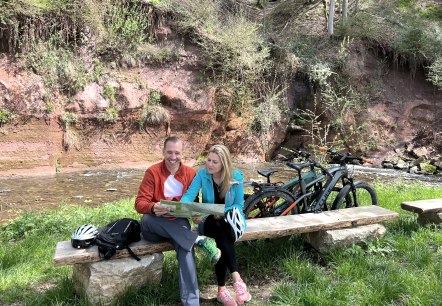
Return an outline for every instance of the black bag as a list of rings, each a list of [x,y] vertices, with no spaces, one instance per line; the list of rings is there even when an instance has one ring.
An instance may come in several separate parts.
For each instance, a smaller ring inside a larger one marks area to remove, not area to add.
[[[115,254],[117,250],[127,249],[130,255],[134,258],[139,261],[140,259],[129,247],[129,243],[140,241],[141,227],[139,222],[133,219],[127,218],[123,218],[115,221],[102,228],[100,228],[97,236],[95,242],[98,247],[99,256],[107,260],[111,258]]]

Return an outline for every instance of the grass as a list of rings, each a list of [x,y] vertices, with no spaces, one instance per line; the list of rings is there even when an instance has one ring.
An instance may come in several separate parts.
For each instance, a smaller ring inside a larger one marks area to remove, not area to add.
[[[237,255],[242,275],[252,288],[257,285],[259,291],[262,284],[272,286],[270,305],[437,305],[442,299],[442,294],[439,289],[442,285],[442,237],[441,226],[420,227],[416,222],[414,214],[400,210],[400,203],[404,201],[435,198],[442,198],[442,188],[426,186],[422,184],[384,184],[376,181],[375,185],[381,206],[400,213],[400,219],[386,224],[387,233],[384,238],[358,246],[336,250],[326,255],[319,255],[304,245],[302,237],[298,236],[256,241],[252,244],[242,243],[237,246]],[[140,218],[133,208],[133,199],[123,199],[97,208],[63,205],[55,211],[44,214],[36,212],[23,214],[20,218],[0,227],[0,305],[88,305],[86,300],[74,293],[71,267],[54,267],[52,259],[56,241],[68,240],[75,228],[84,223],[91,223],[100,227],[120,217]],[[177,264],[174,252],[166,252],[161,285],[148,285],[138,290],[132,290],[119,300],[118,305],[175,305],[179,302]],[[215,283],[213,269],[203,255],[197,250],[198,272],[200,287],[204,288]]]

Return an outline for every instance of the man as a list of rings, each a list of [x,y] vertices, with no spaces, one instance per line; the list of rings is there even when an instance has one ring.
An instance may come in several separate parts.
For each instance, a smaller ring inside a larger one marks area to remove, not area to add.
[[[183,305],[199,305],[199,293],[194,255],[194,244],[200,246],[210,257],[213,264],[217,262],[221,253],[213,239],[192,232],[188,219],[167,217],[161,216],[169,212],[168,208],[160,204],[161,199],[179,201],[190,185],[196,173],[195,170],[181,163],[183,147],[183,143],[177,136],[171,136],[164,141],[163,150],[163,160],[147,169],[140,185],[134,208],[143,215],[141,222],[143,238],[149,241],[156,242],[170,239],[174,245],[179,266],[179,281],[181,301]]]

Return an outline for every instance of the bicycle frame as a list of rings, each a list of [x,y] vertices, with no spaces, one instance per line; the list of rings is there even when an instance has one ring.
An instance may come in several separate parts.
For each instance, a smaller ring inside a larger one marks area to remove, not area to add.
[[[310,158],[310,154],[300,151],[296,151],[297,156],[306,158],[308,163],[287,163],[288,166],[298,171],[298,176],[287,183],[283,184],[270,182],[270,176],[276,170],[266,171],[257,171],[267,178],[267,183],[263,184],[254,183],[254,193],[251,198],[247,200],[248,205],[244,207],[248,214],[250,213],[251,205],[262,212],[267,211],[267,213],[273,216],[286,215],[296,208],[300,213],[317,212],[331,209],[336,205],[333,198],[333,205],[327,206],[331,192],[347,192],[350,188],[356,206],[358,206],[355,183],[352,177],[349,177],[349,172],[347,166],[347,162],[353,160],[363,161],[362,157],[355,157],[348,153],[344,155],[333,149],[328,149],[327,153],[340,157],[339,165],[328,169],[322,166],[321,164]],[[271,196],[272,190],[277,194],[286,195],[284,203],[279,202],[280,197],[275,197]],[[266,194],[264,202],[256,201],[264,192]],[[306,172],[301,172],[307,168],[311,169]]]
[[[307,183],[302,180],[304,179],[299,180],[299,184],[301,189],[300,196],[295,197],[295,202],[290,204],[280,215],[287,215],[297,204],[300,208],[302,213],[307,212],[318,212],[329,209],[326,204],[327,199],[339,181],[342,180],[342,184],[345,185],[348,178],[348,171],[346,166],[340,166],[328,170],[328,174],[321,174],[315,179]],[[308,192],[313,186],[314,188],[317,183],[319,186],[313,190]],[[328,178],[324,186],[321,185],[327,176]]]

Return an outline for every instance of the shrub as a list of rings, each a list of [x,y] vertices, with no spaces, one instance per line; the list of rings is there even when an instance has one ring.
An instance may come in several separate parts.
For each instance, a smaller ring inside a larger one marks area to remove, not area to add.
[[[61,120],[67,125],[74,123],[77,123],[78,119],[78,118],[77,114],[70,112],[63,112],[61,116]]]
[[[159,104],[161,99],[161,92],[157,90],[151,90],[149,94],[149,103],[152,104]]]
[[[118,112],[114,107],[110,107],[106,109],[104,113],[99,114],[98,119],[108,123],[115,122],[118,117]]]
[[[52,113],[55,107],[53,103],[51,102],[46,102],[45,106],[44,107],[43,111],[45,114],[49,114]]]
[[[0,127],[5,124],[11,121],[13,117],[12,113],[7,109],[3,108],[1,109],[0,110]]]
[[[204,53],[205,63],[207,68],[218,74],[224,79],[231,79],[238,80],[248,85],[252,84],[260,78],[269,65],[268,60],[271,52],[265,43],[260,31],[261,29],[259,24],[248,20],[242,12],[233,12],[222,7],[220,0],[213,1],[195,0],[186,0],[184,1],[173,1],[173,9],[179,14],[180,18],[178,24],[183,31],[190,31],[194,32],[195,38],[202,49]]]
[[[149,19],[152,12],[151,10],[147,10],[147,7],[138,1],[132,0],[126,1],[118,0],[108,9],[110,9],[108,13],[104,18],[105,22],[104,23],[108,33],[107,43],[118,51],[125,50],[135,50],[140,45],[149,39],[147,35],[149,24]]]
[[[442,56],[439,56],[428,68],[428,80],[431,82],[441,90],[442,90]]]
[[[160,105],[154,105],[146,104],[143,109],[140,119],[140,126],[143,127],[147,125],[148,126],[159,126],[166,123],[170,122],[170,115],[168,111],[163,107]]]
[[[109,101],[112,106],[114,104],[116,100],[115,96],[116,92],[115,88],[111,85],[109,84],[105,84],[103,88],[103,97]]]
[[[67,93],[72,95],[83,89],[85,85],[92,79],[91,75],[88,70],[84,61],[79,58],[75,57],[74,53],[61,41],[61,33],[52,36],[48,41],[41,41],[34,45],[32,50],[23,55],[25,65],[30,68],[43,77],[44,84],[51,89],[59,88]]]

